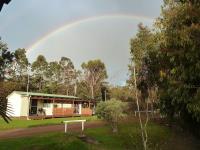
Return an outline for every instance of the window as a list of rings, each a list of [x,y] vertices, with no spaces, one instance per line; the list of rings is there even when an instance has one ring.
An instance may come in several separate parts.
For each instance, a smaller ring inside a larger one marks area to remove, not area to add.
[[[43,107],[48,108],[50,108],[50,102],[51,104],[50,100],[44,100],[43,105]]]
[[[88,108],[89,106],[89,104],[85,102],[82,104],[82,108]]]

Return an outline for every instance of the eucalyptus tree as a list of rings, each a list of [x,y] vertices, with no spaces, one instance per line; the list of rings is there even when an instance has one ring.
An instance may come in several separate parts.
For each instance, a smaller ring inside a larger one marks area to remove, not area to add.
[[[19,82],[17,83],[21,86],[20,90],[25,90],[26,85],[27,83],[28,69],[29,65],[30,65],[26,56],[26,50],[24,49],[17,49],[14,53],[14,57],[12,65],[12,72],[13,70],[12,76],[12,80],[15,82]]]
[[[6,78],[6,77],[10,75],[11,71],[11,69],[10,69],[12,65],[14,55],[13,54],[13,53],[8,50],[7,44],[2,42],[0,37],[0,81],[4,81]]]
[[[140,23],[138,26],[138,31],[135,37],[131,39],[130,45],[131,45],[130,51],[131,57],[131,63],[132,63],[129,67],[131,74],[129,81],[130,85],[134,87],[135,92],[135,96],[137,107],[138,114],[140,125],[143,143],[144,149],[147,149],[148,136],[147,133],[147,126],[149,118],[148,112],[149,110],[149,102],[153,107],[152,101],[153,100],[149,98],[154,98],[156,97],[152,97],[151,91],[156,85],[154,73],[154,71],[152,75],[152,68],[153,66],[158,64],[152,64],[152,54],[157,54],[158,48],[157,34],[153,33],[148,27],[142,26],[144,25]],[[146,111],[146,119],[144,123],[142,122],[140,111],[142,104]]]
[[[12,71],[11,71],[10,67],[11,68],[13,61],[13,57],[14,57],[13,53],[8,50],[7,44],[1,41],[1,38],[0,40],[0,116],[7,122],[9,122],[10,119],[8,115],[8,112],[12,111],[11,110],[9,106],[9,104],[7,104],[7,102],[6,98],[8,94],[12,91],[15,86],[13,83],[8,81],[9,79],[8,77],[10,76]]]
[[[46,87],[45,86],[45,82],[47,81],[45,81],[47,77],[48,63],[46,60],[46,59],[43,55],[39,55],[36,60],[36,62],[35,60],[32,64],[32,66],[31,70],[32,68],[33,81],[36,86],[38,90],[38,91],[42,91],[42,88]]]
[[[61,72],[61,68],[60,64],[56,61],[51,61],[53,62],[49,62],[48,64],[46,76],[47,83],[45,88],[46,90],[46,92],[51,93],[58,93],[59,89],[59,85]]]
[[[66,57],[62,57],[60,61],[59,62],[61,70],[60,71],[60,80],[61,84],[63,84],[65,88],[64,93],[68,95],[71,94],[71,96],[74,92],[74,90],[73,89],[77,87],[75,87],[76,85],[76,71],[72,61],[70,61],[72,60]]]
[[[91,98],[93,99],[98,96],[98,93],[101,93],[100,90],[102,82],[107,78],[107,73],[105,65],[102,61],[97,59],[98,60],[91,60],[86,63],[84,63],[82,64],[83,74],[83,80],[87,86],[90,90]]]
[[[200,5],[200,1],[196,0],[179,0],[181,1],[166,0],[163,7],[161,16],[158,20],[156,24],[159,31],[161,32],[162,36],[161,50],[162,56],[166,60],[165,63],[166,64],[162,71],[162,77],[163,79],[160,85],[161,89],[160,94],[161,110],[169,117],[174,119],[178,117],[184,124],[190,125],[190,129],[194,130],[195,132],[200,134],[200,85],[200,46]]]

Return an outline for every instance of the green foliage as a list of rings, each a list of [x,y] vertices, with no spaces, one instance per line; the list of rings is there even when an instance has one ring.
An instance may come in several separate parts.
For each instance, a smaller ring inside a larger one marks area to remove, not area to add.
[[[107,73],[105,65],[101,60],[91,60],[86,63],[83,63],[82,66],[84,77],[83,81],[90,91],[91,95],[90,97],[94,99],[98,99],[98,96],[101,100],[101,87],[102,83],[107,77]]]
[[[138,88],[141,92],[142,100],[144,101],[148,96],[148,89],[149,89],[156,86],[159,75],[158,66],[159,68],[159,62],[157,58],[158,57],[159,39],[159,34],[152,32],[149,28],[144,26],[140,23],[138,26],[138,32],[136,35],[136,37],[132,38],[130,43],[131,47],[130,51],[132,64],[129,67],[131,74],[130,78],[128,82],[131,86],[134,82],[133,81],[133,69],[132,65],[136,65],[135,66],[136,70],[136,75]]]
[[[135,38],[131,39],[130,43],[131,47],[131,51],[130,51],[132,58],[131,58],[134,62],[138,69],[139,68],[142,66],[143,58],[146,57],[147,57],[147,53],[150,51],[155,51],[156,47],[154,34],[151,31],[151,30],[144,26],[143,25],[141,22],[138,26],[138,33],[137,33]]]
[[[109,83],[107,82],[103,82],[101,85],[101,98],[104,102],[105,101],[109,99],[110,99],[110,90]]]
[[[43,55],[39,55],[36,60],[36,61],[33,62],[32,65],[33,77],[34,75],[33,82],[34,82],[36,86],[38,91],[41,92],[42,92],[45,82],[45,78],[47,74],[48,64],[48,62],[47,62],[45,57]]]
[[[7,90],[8,92],[10,89],[5,88],[5,84],[6,86],[8,82],[5,80],[8,80],[10,75],[11,75],[11,69],[10,69],[12,65],[13,59],[13,53],[8,50],[7,44],[3,43],[0,37],[0,115],[4,120],[4,121],[8,122],[10,119],[8,115],[9,112],[10,114],[10,108],[7,107],[10,105],[7,105],[6,96],[8,95],[5,95]],[[12,85],[8,87],[13,87],[13,85]],[[8,110],[7,114],[6,111],[6,110]]]
[[[44,55],[39,55],[34,62],[30,64],[26,56],[26,50],[20,48],[16,50],[13,53],[9,51],[7,45],[0,40],[0,84],[2,85],[0,91],[2,95],[1,96],[6,103],[6,96],[11,92],[15,90],[22,91],[28,90],[34,92],[42,92],[47,93],[62,94],[78,96],[82,98],[95,98],[97,101],[102,99],[103,80],[107,78],[106,68],[104,63],[99,60],[92,60],[87,63],[83,63],[82,67],[84,71],[83,74],[79,71],[76,70],[70,58],[65,57],[61,57],[60,61],[48,62]]]
[[[133,103],[134,99],[134,95],[135,96],[133,92],[133,90],[126,86],[124,87],[114,87],[110,88],[110,97],[112,98],[119,99],[123,101],[127,101],[131,102],[132,101]]]
[[[157,24],[159,28],[162,32],[162,38],[161,47],[163,51],[163,55],[168,59],[167,64],[164,69],[165,75],[165,81],[161,82],[161,86],[164,87],[161,93],[161,105],[162,111],[166,113],[169,117],[173,118],[177,116],[180,117],[184,125],[191,125],[190,129],[194,129],[200,133],[200,128],[198,127],[200,124],[200,108],[199,97],[200,65],[200,50],[199,52],[200,46],[199,42],[200,32],[200,11],[199,2],[195,1],[189,1],[189,0],[181,3],[171,2],[166,2],[163,8],[162,15]]]
[[[26,50],[24,49],[17,49],[14,53],[14,58],[15,64],[14,68],[15,66],[15,74],[16,74],[21,77],[22,76],[27,74],[27,69],[29,64],[28,60],[26,56]]]
[[[140,29],[138,34],[131,44],[132,47],[131,52],[133,59],[139,67],[138,69],[139,85],[139,89],[146,89],[143,87],[151,87],[155,85],[159,87],[160,103],[161,112],[167,115],[170,119],[179,118],[183,124],[190,128],[195,130],[196,133],[200,131],[199,125],[200,121],[199,85],[200,77],[200,50],[199,38],[200,36],[200,9],[198,1],[189,1],[189,0],[177,2],[173,0],[166,0],[162,9],[162,15],[157,20],[155,28],[156,33],[146,32]],[[157,41],[160,42],[152,42],[151,37]],[[147,43],[142,43],[144,41]]]
[[[143,99],[148,96],[146,91],[150,87],[158,87],[159,91],[161,112],[171,119],[179,119],[187,128],[195,131],[195,133],[200,133],[200,112],[199,93],[200,85],[199,87],[200,75],[200,37],[200,5],[199,1],[193,0],[185,0],[179,1],[169,0],[165,0],[162,9],[162,15],[156,20],[154,32],[145,27],[139,25],[139,30],[135,38],[131,40],[131,51],[132,61],[135,62],[138,81],[138,88],[142,91]]]
[[[125,116],[125,113],[124,113],[126,109],[127,105],[121,101],[114,99],[109,100],[104,102],[100,102],[97,106],[96,111],[97,116],[100,118],[102,118],[108,122],[109,122],[112,128],[113,132],[117,132],[117,125],[120,119]]]
[[[0,81],[2,81],[6,79],[6,76],[10,75],[11,71],[10,68],[13,61],[13,53],[8,50],[7,44],[6,44],[1,41],[1,37],[0,40]]]
[[[66,57],[62,57],[60,61],[59,62],[61,71],[60,69],[60,80],[61,84],[65,85],[64,90],[61,92],[64,94],[71,95],[76,94],[73,89],[75,88],[77,75],[76,73],[77,73],[71,60],[72,59],[70,59]]]
[[[24,49],[17,49],[14,53],[14,57],[12,65],[12,75],[10,76],[10,80],[12,80],[14,82],[18,82],[19,86],[19,88],[15,90],[26,90],[27,85],[28,69],[30,65],[26,56],[26,50]]]

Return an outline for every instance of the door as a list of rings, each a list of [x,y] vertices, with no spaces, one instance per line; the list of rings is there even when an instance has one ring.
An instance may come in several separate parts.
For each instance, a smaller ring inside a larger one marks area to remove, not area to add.
[[[75,104],[74,105],[74,112],[75,114],[79,114],[79,104],[77,103]]]
[[[37,115],[37,100],[31,100],[30,103],[30,107],[29,114],[32,115]]]

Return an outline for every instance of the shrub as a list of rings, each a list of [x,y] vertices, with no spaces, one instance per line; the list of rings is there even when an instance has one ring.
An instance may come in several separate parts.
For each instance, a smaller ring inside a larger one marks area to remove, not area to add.
[[[120,119],[125,116],[125,109],[127,108],[127,104],[119,100],[113,99],[103,102],[101,102],[98,104],[96,109],[96,113],[99,118],[102,118],[108,122],[111,126],[113,132],[116,133],[118,130],[117,126]]]

